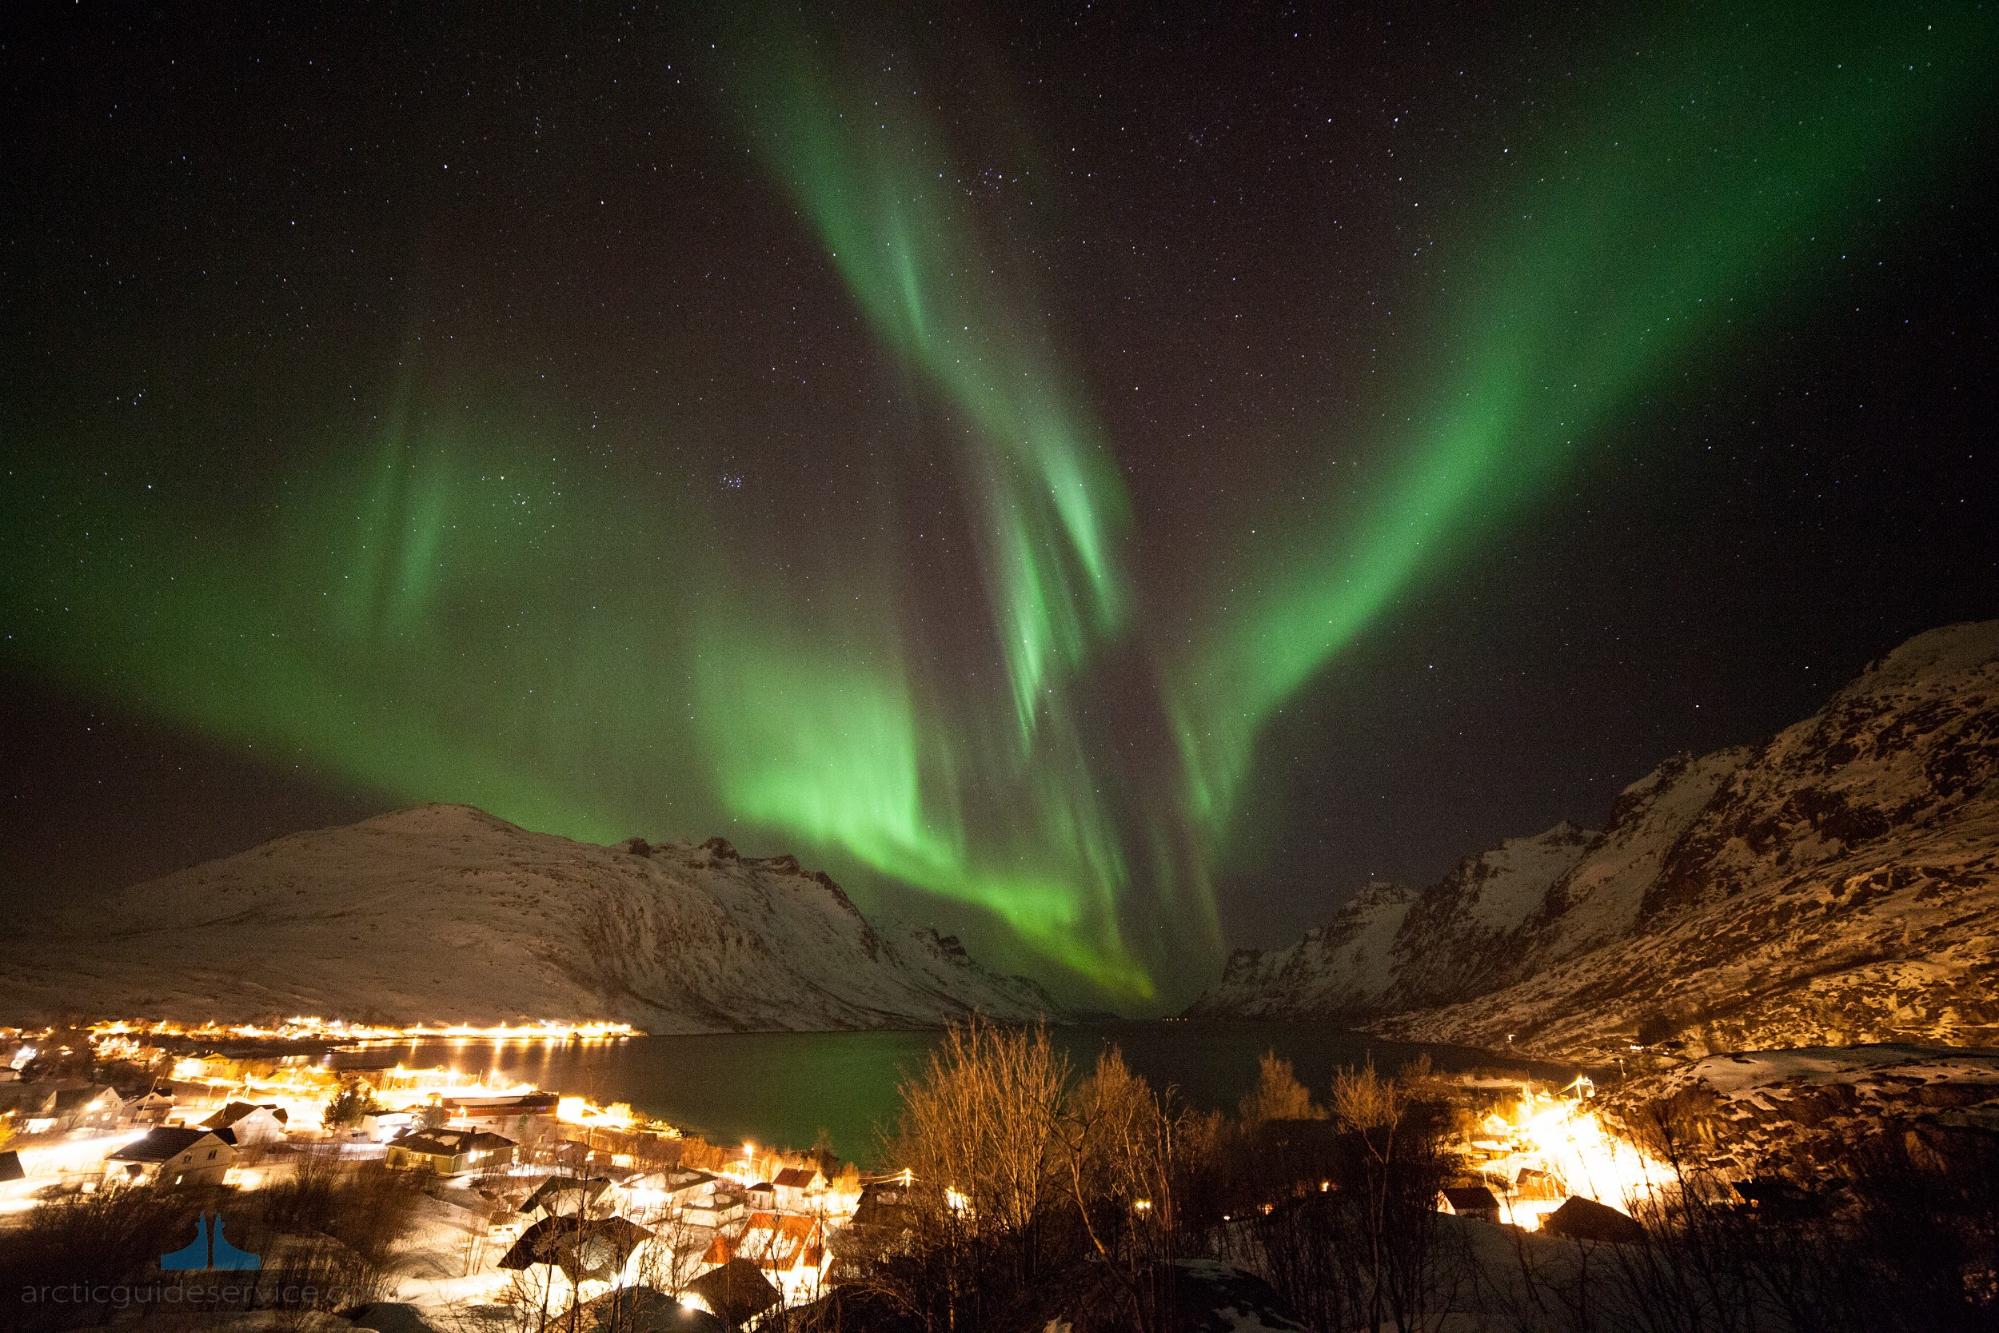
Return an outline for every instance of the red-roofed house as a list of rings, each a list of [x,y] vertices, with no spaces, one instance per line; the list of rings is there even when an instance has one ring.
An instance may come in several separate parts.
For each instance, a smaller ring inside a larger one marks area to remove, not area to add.
[[[828,1182],[826,1177],[817,1166],[787,1167],[775,1175],[771,1181],[774,1191],[776,1209],[789,1213],[810,1213],[818,1210]]]
[[[788,1305],[816,1299],[831,1261],[824,1224],[819,1218],[799,1215],[783,1216],[770,1212],[753,1213],[740,1230],[728,1235],[718,1234],[705,1255],[703,1264],[720,1265],[739,1259],[754,1263],[784,1294]]]

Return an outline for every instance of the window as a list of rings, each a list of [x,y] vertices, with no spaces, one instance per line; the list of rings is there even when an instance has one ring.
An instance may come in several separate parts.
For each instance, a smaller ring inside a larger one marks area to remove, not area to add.
[[[207,1160],[211,1161],[215,1160],[218,1150],[210,1150],[207,1154]]]

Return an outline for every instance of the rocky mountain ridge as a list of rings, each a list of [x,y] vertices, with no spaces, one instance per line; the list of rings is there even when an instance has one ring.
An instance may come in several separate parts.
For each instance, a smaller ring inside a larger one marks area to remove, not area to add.
[[[1949,626],[1914,638],[1871,666],[1816,714],[1759,745],[1671,759],[1620,795],[1601,834],[1564,826],[1479,854],[1421,893],[1368,888],[1296,945],[1233,955],[1221,982],[1188,1011],[1199,1016],[1328,1017],[1404,1038],[1460,1042],[1576,1058],[1610,1059],[1640,1039],[1714,1050],[1875,1042],[1999,1043],[1999,621]]]
[[[431,805],[396,812],[345,827],[295,834],[134,887],[0,943],[0,1022],[65,1016],[240,1020],[306,1014],[374,1021],[496,1023],[525,1019],[626,1021],[654,1033],[937,1025],[975,1009],[999,1018],[1032,1018],[1055,1008],[1034,983],[989,972],[970,959],[956,939],[929,929],[876,930],[835,882],[788,857],[744,858],[726,841],[599,847],[525,830],[469,806]]]

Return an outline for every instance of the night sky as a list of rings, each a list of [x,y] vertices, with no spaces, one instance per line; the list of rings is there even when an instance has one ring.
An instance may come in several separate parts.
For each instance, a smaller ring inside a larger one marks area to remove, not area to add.
[[[0,19],[7,193],[0,215],[0,691],[0,893],[11,910],[75,900],[276,835],[430,799],[471,802],[528,827],[594,840],[721,836],[830,869],[866,908],[935,924],[1074,997],[1158,1009],[1212,980],[1227,946],[1282,941],[1376,874],[1421,882],[1498,837],[1602,818],[1616,792],[1670,754],[1757,739],[1811,711],[1867,661],[1926,627],[1999,613],[1994,85],[1999,12],[1967,4],[1676,7],[1654,20],[1528,7],[1274,7],[1165,18],[1131,7],[642,10],[528,19],[503,7],[8,5]]]

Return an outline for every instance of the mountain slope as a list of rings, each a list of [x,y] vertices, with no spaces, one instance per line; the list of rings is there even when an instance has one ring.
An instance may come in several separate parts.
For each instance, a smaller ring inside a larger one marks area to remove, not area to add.
[[[1519,872],[1497,907],[1486,867],[1520,843],[1472,859],[1399,911],[1359,896],[1335,921],[1285,951],[1237,953],[1220,986],[1195,1004],[1199,1014],[1330,1015],[1407,1038],[1516,1046],[1541,1053],[1603,1059],[1644,1033],[1649,1041],[1675,1036],[1699,1050],[1888,1041],[1999,1043],[1999,621],[1946,627],[1917,637],[1876,663],[1814,715],[1759,746],[1673,759],[1621,795],[1604,832],[1582,840],[1528,909],[1514,913],[1537,877]],[[1556,829],[1531,864],[1556,867],[1567,848]],[[1353,947],[1314,950],[1312,941],[1335,936]]]
[[[0,976],[0,1017],[66,1014],[234,1020],[303,1013],[387,1021],[622,1020],[656,1032],[873,1027],[938,1023],[976,1008],[996,1016],[1027,1017],[1053,1008],[1033,983],[988,973],[935,931],[878,932],[827,876],[802,871],[793,858],[745,859],[720,838],[701,845],[597,847],[526,831],[470,807],[432,805],[401,811],[346,827],[296,834],[138,886],[7,946]]]
[[[1383,881],[1371,882],[1345,904],[1328,925],[1311,928],[1296,945],[1270,950],[1238,949],[1227,959],[1221,984],[1198,999],[1188,1011],[1189,1016],[1274,1017],[1301,1015],[1332,1017],[1360,1016],[1375,1011],[1394,977],[1391,953],[1416,895],[1412,889]]]

